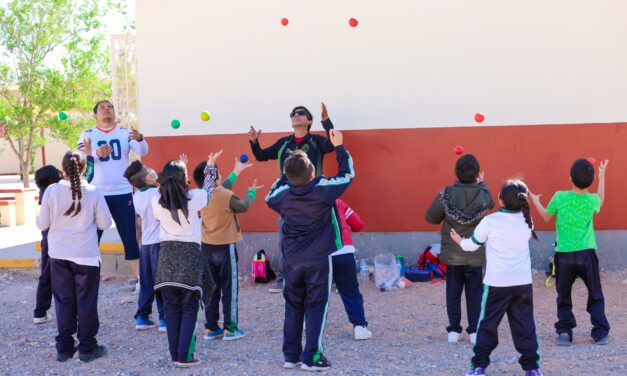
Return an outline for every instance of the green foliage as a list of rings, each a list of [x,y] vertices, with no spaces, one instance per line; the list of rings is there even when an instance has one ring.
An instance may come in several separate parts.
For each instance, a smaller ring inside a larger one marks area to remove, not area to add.
[[[30,169],[33,153],[46,142],[42,134],[49,134],[63,141],[70,147],[75,147],[80,132],[92,125],[91,108],[97,100],[111,97],[111,89],[108,41],[102,20],[108,12],[118,12],[124,7],[111,1],[75,0],[13,0],[0,7],[0,43],[5,49],[4,57],[0,61],[0,122],[8,125],[8,138],[11,148],[20,160],[22,171]],[[70,117],[62,122],[58,117],[59,111],[66,111]]]

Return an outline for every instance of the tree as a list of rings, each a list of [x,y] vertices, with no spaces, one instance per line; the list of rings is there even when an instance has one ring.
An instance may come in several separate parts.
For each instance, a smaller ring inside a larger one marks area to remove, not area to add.
[[[46,133],[74,147],[80,133],[94,122],[88,114],[97,100],[110,97],[111,91],[109,56],[102,19],[107,12],[116,12],[121,10],[120,4],[89,0],[13,0],[0,8],[0,45],[5,49],[3,58],[0,62],[0,127],[5,128],[4,136],[20,162],[20,170],[25,187],[29,186],[28,174],[36,152],[46,141]],[[68,118],[63,121],[59,111],[67,112]]]

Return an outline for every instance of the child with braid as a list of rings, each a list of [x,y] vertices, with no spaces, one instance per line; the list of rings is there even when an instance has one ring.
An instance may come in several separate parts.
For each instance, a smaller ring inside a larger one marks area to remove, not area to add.
[[[84,153],[77,151],[68,151],[64,156],[62,163],[63,180],[49,186],[43,196],[40,213],[37,219],[37,224],[40,230],[48,230],[48,249],[52,292],[54,297],[58,331],[56,339],[57,360],[62,362],[71,359],[78,349],[80,361],[89,362],[107,354],[106,347],[98,345],[96,337],[99,327],[97,307],[101,260],[99,251],[97,230],[106,230],[112,223],[111,216],[102,193],[82,179],[87,166]],[[76,333],[79,343],[77,348],[73,337]]]
[[[470,368],[466,375],[484,375],[490,361],[489,356],[498,344],[498,327],[506,312],[515,347],[521,354],[519,361],[527,376],[540,376],[538,346],[533,311],[533,295],[529,240],[532,235],[537,241],[537,236],[534,231],[527,200],[529,192],[525,184],[520,180],[509,180],[503,186],[499,195],[500,208],[497,213],[486,216],[478,225],[470,238],[463,238],[452,228],[451,237],[465,251],[472,252],[485,245],[487,260],[483,294],[476,342]]]

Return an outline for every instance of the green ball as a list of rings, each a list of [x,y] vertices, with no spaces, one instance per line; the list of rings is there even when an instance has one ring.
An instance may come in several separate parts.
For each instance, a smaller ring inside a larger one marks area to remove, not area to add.
[[[63,111],[61,111],[58,116],[61,121],[62,119],[62,121],[67,119],[68,117],[67,113]]]
[[[171,124],[172,128],[177,129],[180,127],[181,123],[179,120],[175,119],[171,121]]]

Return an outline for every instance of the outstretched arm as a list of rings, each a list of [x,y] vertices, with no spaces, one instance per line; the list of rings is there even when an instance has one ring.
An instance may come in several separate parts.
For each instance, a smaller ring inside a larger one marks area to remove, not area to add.
[[[335,146],[336,155],[338,163],[338,174],[332,178],[323,178],[319,180],[315,187],[317,189],[321,189],[324,196],[329,204],[333,204],[344,192],[349,186],[355,176],[353,165],[353,161],[350,155],[343,145],[343,137],[340,131],[332,130],[330,131],[331,141]]]
[[[222,153],[222,149],[220,151],[210,154],[206,165],[204,171],[205,176],[202,189],[207,192],[207,198],[209,202],[213,194],[215,187],[215,181],[217,178],[217,173],[216,162],[219,157]]]
[[[328,153],[334,150],[334,146],[330,140],[331,139],[330,132],[334,127],[334,126],[328,115],[328,112],[325,104],[322,101],[321,121],[322,125],[325,130],[327,134],[327,138],[321,145],[321,151],[324,153]]]
[[[540,201],[541,194],[537,195],[529,191],[529,196],[534,206],[540,215],[547,223],[551,221],[554,217],[554,215],[547,212],[547,211]]]
[[[606,168],[609,162],[609,160],[606,160],[602,161],[599,167],[599,173],[598,171],[599,181],[597,193],[600,199],[600,206],[602,206],[604,202],[605,188],[605,174]]]

